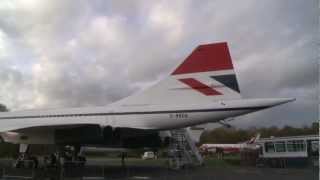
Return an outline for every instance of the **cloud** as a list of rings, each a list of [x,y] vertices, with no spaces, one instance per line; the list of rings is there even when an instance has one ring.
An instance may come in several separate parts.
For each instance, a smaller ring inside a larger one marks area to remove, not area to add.
[[[0,2],[0,84],[0,101],[15,110],[27,108],[40,108],[105,105],[129,95],[158,81],[172,71],[198,44],[221,41],[227,41],[233,58],[243,96],[247,98],[272,97],[297,97],[297,102],[251,115],[245,116],[234,122],[238,126],[283,125],[287,123],[298,126],[318,120],[318,92],[318,36],[317,1],[286,0],[282,1],[273,0],[263,1],[245,0],[240,2],[228,1],[196,1],[186,0],[153,2],[141,0],[132,2],[95,0],[91,1],[79,0],[64,1],[60,0],[45,1],[37,0],[15,1],[5,0]]]

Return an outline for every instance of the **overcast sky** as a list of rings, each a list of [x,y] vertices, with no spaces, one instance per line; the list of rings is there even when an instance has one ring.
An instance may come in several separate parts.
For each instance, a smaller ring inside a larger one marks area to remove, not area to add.
[[[228,42],[242,92],[245,98],[284,97],[296,97],[296,102],[238,118],[233,124],[240,127],[281,125],[288,124],[294,126],[308,125],[312,122],[318,120],[318,81],[319,77],[318,68],[318,5],[316,0],[213,0],[191,1],[187,0],[165,1],[74,0],[0,0],[0,101],[14,111],[29,108],[55,108],[104,105],[116,101],[152,84],[170,73],[198,44],[224,41]]]

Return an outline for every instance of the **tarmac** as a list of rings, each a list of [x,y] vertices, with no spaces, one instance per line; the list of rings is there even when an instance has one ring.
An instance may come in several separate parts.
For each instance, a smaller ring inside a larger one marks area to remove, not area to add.
[[[30,169],[14,169],[11,165],[12,161],[8,160],[0,160],[0,180],[14,180],[24,179],[47,180],[76,180],[80,179],[101,180],[122,180],[126,179],[137,180],[194,180],[319,180],[319,168],[288,169],[266,168],[235,166],[221,166],[223,167],[216,166],[212,167],[208,166],[194,167],[190,167],[178,170],[172,170],[167,167],[163,161],[154,162],[154,160],[145,162],[141,161],[129,161],[125,167],[120,165],[120,158],[118,162],[117,160],[105,161],[89,160],[87,166],[80,168],[73,168],[61,169],[49,168],[51,169],[39,168],[34,170]]]

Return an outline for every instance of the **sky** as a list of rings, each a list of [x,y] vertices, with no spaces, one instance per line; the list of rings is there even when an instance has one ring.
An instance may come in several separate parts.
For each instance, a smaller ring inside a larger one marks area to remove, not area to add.
[[[130,95],[155,83],[168,75],[199,44],[218,42],[228,42],[229,47],[242,93],[243,98],[293,97],[297,99],[295,102],[237,118],[231,124],[237,127],[266,126],[304,126],[318,120],[319,90],[318,56],[319,46],[318,16],[319,6],[317,0],[243,0],[239,1],[225,0],[205,0],[199,1],[183,0],[169,1],[161,0],[157,1],[141,0],[134,1],[104,0],[0,0],[0,103],[7,105],[11,110],[97,106],[105,105]]]

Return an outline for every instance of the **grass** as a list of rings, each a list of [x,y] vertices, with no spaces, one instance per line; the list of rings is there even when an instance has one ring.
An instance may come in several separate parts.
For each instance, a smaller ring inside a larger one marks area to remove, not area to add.
[[[219,159],[215,157],[208,157],[210,158],[205,158],[205,162],[204,160],[206,166],[211,167],[218,167],[222,168],[221,167],[225,168],[230,167],[239,166],[240,164],[240,159],[239,159],[235,157],[224,157],[224,159]]]
[[[204,160],[205,165],[208,167],[223,167],[223,168],[239,166],[240,164],[240,157],[237,155],[228,155],[224,156],[224,159],[218,159],[218,158],[214,156],[206,157]],[[142,160],[141,158],[137,158],[129,157],[131,158],[126,158],[125,163],[126,161],[126,165],[131,165],[136,166],[134,165],[143,166],[166,166],[167,164],[167,158],[152,159],[146,160]],[[96,157],[91,157],[87,159],[90,161],[97,161],[102,162],[106,164],[113,165],[121,165],[121,158],[117,157],[100,157],[94,156]]]
[[[131,158],[126,158],[125,161],[126,165],[131,165],[148,166],[160,166],[165,165],[167,160],[166,158],[152,159],[147,160],[143,160],[140,158],[135,158],[129,157]],[[106,164],[115,165],[121,165],[121,158],[117,157],[109,158],[111,157],[91,157],[87,159],[90,161],[97,161],[102,162]]]
[[[204,158],[204,163],[206,167],[223,168],[230,168],[238,166],[240,166],[240,157],[236,155],[226,155],[223,160],[218,158],[214,156],[211,156]],[[126,158],[125,163],[126,165],[131,166],[162,166],[166,167],[168,162],[166,161],[169,159],[165,158],[142,160],[141,158],[135,157],[128,157],[130,158]],[[99,164],[114,166],[121,166],[121,158],[119,157],[114,157],[91,156],[87,157],[89,165],[95,162]],[[1,158],[2,162],[10,163],[12,160]]]

